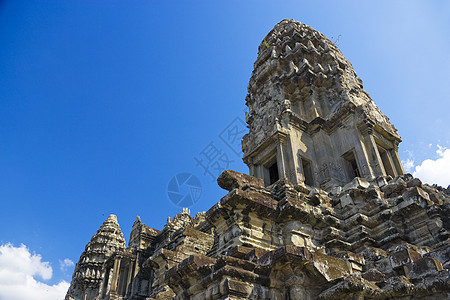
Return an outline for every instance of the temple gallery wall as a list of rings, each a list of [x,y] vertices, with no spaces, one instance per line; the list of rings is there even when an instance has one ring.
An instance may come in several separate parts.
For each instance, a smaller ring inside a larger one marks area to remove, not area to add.
[[[149,227],[137,216],[127,245],[115,215],[110,215],[87,245],[76,266],[65,300],[148,299],[426,299],[449,299],[450,284],[449,269],[449,191],[425,184],[404,171],[398,155],[398,147],[401,139],[396,129],[364,90],[362,81],[338,48],[321,33],[306,25],[293,20],[283,20],[275,26],[261,42],[248,87],[246,103],[250,111],[246,116],[249,131],[242,139],[243,160],[249,168],[249,175],[229,170],[224,171],[217,181],[228,193],[208,210],[192,216],[188,209],[183,209],[160,230]]]

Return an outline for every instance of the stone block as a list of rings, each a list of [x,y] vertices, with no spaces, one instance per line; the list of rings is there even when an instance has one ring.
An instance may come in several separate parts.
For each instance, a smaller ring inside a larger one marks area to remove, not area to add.
[[[379,187],[380,188],[388,184],[389,181],[392,180],[392,177],[388,176],[379,176],[377,177],[371,181],[372,184]]]
[[[394,197],[400,195],[407,188],[407,184],[406,183],[401,177],[397,177],[386,185],[381,188],[382,191],[386,197]]]
[[[418,178],[415,178],[411,179],[411,180],[407,182],[407,186],[408,188],[413,187],[422,187],[422,183],[420,179]]]
[[[376,282],[381,282],[385,280],[386,276],[386,275],[376,269],[371,269],[366,272],[362,274],[362,277],[367,280],[369,281]]]
[[[329,195],[332,196],[339,195],[343,190],[344,189],[340,186],[335,186],[329,190]]]
[[[316,271],[320,272],[328,281],[334,280],[338,278],[344,277],[352,273],[351,266],[344,260],[321,253],[316,252],[312,254],[313,256],[312,262],[314,267]]]
[[[252,290],[252,285],[246,282],[244,282],[233,279],[229,278],[231,279],[227,279],[226,290],[226,294],[237,295],[243,296],[245,298],[249,296]]]
[[[241,189],[245,187],[251,187],[259,189],[264,187],[264,183],[262,179],[258,178],[245,174],[230,170],[226,170],[218,177],[217,181],[219,186],[224,189],[230,191],[236,188]]]
[[[443,201],[440,199],[442,198],[439,194],[439,192],[435,189],[427,185],[423,185],[422,188],[427,192],[429,196],[431,201],[436,204],[439,205],[443,205]]]
[[[389,254],[390,261],[393,269],[395,269],[403,266],[409,263],[411,263],[421,259],[422,257],[419,253],[413,250],[403,246],[399,247],[391,252]]]
[[[350,205],[354,205],[353,200],[350,196],[349,194],[344,194],[344,195],[340,197],[340,201],[341,207],[345,207]]]
[[[421,206],[425,206],[426,204],[431,205],[433,204],[427,192],[426,192],[421,188],[417,186],[416,187],[412,187],[407,189],[402,195],[405,201],[410,201],[408,200],[419,202]],[[424,201],[419,201],[422,200]]]
[[[263,249],[257,248],[255,248],[249,252],[245,255],[244,259],[250,261],[255,262],[258,260],[268,252],[268,251]]]
[[[359,177],[355,177],[355,178],[343,187],[343,191],[346,191],[352,189],[365,189],[369,187],[370,185],[371,184],[367,181]]]
[[[242,259],[246,256],[249,252],[254,251],[252,248],[241,246],[235,246],[233,247],[227,251],[227,255],[230,256]]]
[[[426,257],[410,263],[409,263],[405,265],[405,275],[410,278],[413,279],[417,278],[421,278],[427,275],[428,274],[443,270],[443,266],[442,265],[437,259],[429,257]]]
[[[310,188],[303,183],[302,181],[301,183],[300,183],[296,185],[295,186],[295,190],[297,190],[297,191],[308,195],[311,191],[311,188]]]
[[[333,252],[332,256],[342,259],[351,261],[356,263],[360,265],[364,265],[365,263],[364,257],[350,251],[338,251],[334,253]]]

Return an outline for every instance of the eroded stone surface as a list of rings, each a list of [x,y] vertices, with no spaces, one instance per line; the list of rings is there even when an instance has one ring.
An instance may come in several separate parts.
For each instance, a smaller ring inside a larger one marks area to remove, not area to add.
[[[102,261],[97,293],[87,293],[87,299],[217,299],[222,298],[243,299],[361,299],[365,297],[373,299],[446,299],[450,288],[449,269],[448,225],[446,221],[450,197],[429,186],[419,190],[416,179],[409,175],[388,180],[381,188],[394,191],[387,196],[380,192],[379,179],[366,184],[354,184],[333,196],[322,190],[301,192],[288,182],[281,180],[274,186],[253,185],[251,190],[242,180],[259,182],[237,172],[225,171],[221,179],[232,183],[229,193],[207,212],[191,218],[188,209],[169,220],[162,232],[148,227],[138,218],[133,226],[129,248],[125,249],[120,242],[117,249]],[[84,299],[73,291],[85,286],[74,277],[69,299]],[[77,275],[87,254],[83,253],[76,270]],[[438,201],[430,201],[429,192],[435,193]],[[117,232],[117,224],[107,232]],[[99,232],[105,232],[104,224]],[[99,238],[97,233],[92,240]]]
[[[169,220],[161,231],[148,227],[138,217],[134,223],[127,249],[115,216],[110,216],[87,246],[78,263],[66,299],[284,299],[448,299],[450,287],[449,272],[450,263],[449,234],[450,197],[448,190],[424,184],[409,174],[404,173],[395,151],[400,139],[395,129],[362,88],[362,83],[337,47],[320,33],[298,22],[285,20],[275,26],[260,46],[258,56],[249,86],[247,101],[250,111],[248,122],[250,131],[243,141],[244,158],[253,176],[227,170],[218,179],[218,184],[229,193],[208,210],[192,217],[188,208]],[[346,169],[353,158],[357,169]]]
[[[105,275],[103,267],[106,260],[117,251],[125,250],[125,240],[115,215],[110,215],[98,230],[96,234],[92,237],[90,242],[86,245],[85,250],[81,255],[79,260],[75,267],[74,273],[72,277],[72,281],[66,296],[66,300],[79,299],[84,299],[83,297],[89,299],[93,299],[98,296],[98,292]]]
[[[267,35],[259,47],[258,55],[248,87],[246,103],[249,108],[247,119],[249,133],[243,138],[242,145],[245,163],[249,166],[251,175],[264,179],[265,184],[269,185],[275,181],[274,177],[286,178],[295,185],[304,182],[309,185],[330,189],[337,185],[344,185],[356,176],[369,180],[379,176],[388,175],[395,177],[404,173],[398,154],[398,145],[401,141],[396,129],[364,90],[362,82],[357,76],[351,64],[334,44],[321,33],[306,25],[292,20],[283,20]]]

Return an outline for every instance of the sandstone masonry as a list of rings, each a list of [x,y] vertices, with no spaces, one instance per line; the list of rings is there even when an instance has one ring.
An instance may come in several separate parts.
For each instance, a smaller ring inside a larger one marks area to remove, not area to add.
[[[450,198],[448,190],[427,185],[403,171],[397,152],[401,139],[396,130],[363,89],[362,82],[338,48],[322,34],[299,22],[283,19],[262,41],[249,85],[246,101],[250,112],[247,118],[249,132],[242,141],[244,161],[249,167],[250,175],[227,170],[218,179],[218,184],[229,193],[206,212],[199,212],[194,218],[187,209],[170,219],[161,231],[147,226],[137,216],[127,247],[115,215],[111,215],[91,239],[76,266],[66,300],[147,299],[427,299],[449,299],[450,284],[449,273],[450,262],[449,235]]]

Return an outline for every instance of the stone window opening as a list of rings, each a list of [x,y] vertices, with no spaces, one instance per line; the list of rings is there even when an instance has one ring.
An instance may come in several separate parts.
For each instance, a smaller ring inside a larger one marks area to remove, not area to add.
[[[277,159],[277,157],[275,153],[271,155],[266,159],[262,161],[261,162],[258,166],[259,171],[258,172],[258,177],[262,178],[264,182],[264,185],[267,186],[271,185],[280,179],[279,174]]]
[[[359,169],[355,155],[353,150],[351,150],[344,154],[343,157],[345,159],[347,167],[347,173],[349,174],[350,180],[356,177],[361,177],[360,169]]]
[[[393,164],[393,161],[389,150],[385,149],[377,144],[377,148],[381,159],[381,161],[385,174],[388,175],[392,176],[393,178],[397,176],[398,175]]]
[[[127,286],[127,282],[128,268],[126,267],[122,267],[120,270],[119,275],[118,286],[117,290],[117,294],[121,296],[125,296]]]
[[[279,180],[278,166],[276,160],[275,162],[271,164],[268,168],[269,178],[269,185],[273,184],[274,183]]]
[[[312,169],[312,163],[308,160],[302,157],[300,157],[301,164],[303,177],[304,177],[304,183],[309,186],[313,186],[314,184],[313,174]]]

